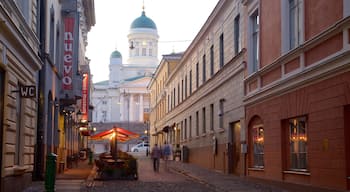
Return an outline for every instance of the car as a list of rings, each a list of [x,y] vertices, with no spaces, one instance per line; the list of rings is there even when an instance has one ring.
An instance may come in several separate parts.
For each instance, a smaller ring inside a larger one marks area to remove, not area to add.
[[[140,143],[131,148],[131,151],[134,152],[147,152],[145,151],[149,150],[149,143],[143,142],[141,143]]]

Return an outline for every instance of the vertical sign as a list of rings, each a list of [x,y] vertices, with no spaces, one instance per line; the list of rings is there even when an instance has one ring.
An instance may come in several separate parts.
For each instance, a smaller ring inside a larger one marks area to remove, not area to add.
[[[89,76],[88,74],[84,74],[82,89],[82,95],[81,104],[82,120],[88,120],[88,107],[89,100],[88,102],[89,94]]]
[[[64,26],[65,24],[64,31],[64,47],[63,62],[64,60],[63,67],[63,75],[62,84],[63,90],[72,90],[73,85],[72,87],[73,69],[73,54],[74,30],[74,18],[70,17],[66,17],[64,20]]]

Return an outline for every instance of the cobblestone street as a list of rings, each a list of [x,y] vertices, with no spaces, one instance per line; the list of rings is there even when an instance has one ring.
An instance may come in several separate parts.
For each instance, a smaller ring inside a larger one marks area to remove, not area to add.
[[[151,192],[155,191],[159,192],[163,191],[172,192],[188,191],[193,192],[197,192],[206,191],[210,192],[214,190],[204,183],[201,183],[192,178],[183,175],[179,173],[169,169],[168,171],[165,170],[163,161],[161,162],[159,174],[154,172],[152,166],[152,162],[149,157],[139,156],[138,161],[139,179],[135,181],[133,180],[122,180],[100,181],[94,181],[94,186],[89,191],[98,191],[105,192],[109,191],[128,192]]]

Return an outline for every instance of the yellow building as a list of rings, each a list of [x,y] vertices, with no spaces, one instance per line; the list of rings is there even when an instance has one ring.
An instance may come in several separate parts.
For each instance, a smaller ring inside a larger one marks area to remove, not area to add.
[[[208,168],[236,174],[244,174],[244,164],[245,142],[243,96],[244,92],[243,85],[246,52],[243,48],[245,43],[242,37],[245,33],[245,28],[243,24],[243,20],[245,13],[240,0],[220,0],[208,19],[181,58],[177,60],[177,64],[172,65],[167,62],[167,56],[165,56],[154,76],[154,80],[150,83],[151,95],[151,111],[150,124],[152,137],[151,138],[152,143],[161,143],[168,142],[173,144],[173,149],[180,147],[182,151],[182,160]]]

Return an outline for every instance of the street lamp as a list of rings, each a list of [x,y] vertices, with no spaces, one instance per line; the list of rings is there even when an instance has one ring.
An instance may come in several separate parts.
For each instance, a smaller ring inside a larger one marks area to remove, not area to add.
[[[148,146],[149,144],[149,132],[150,134],[149,129],[149,121],[145,121],[144,123],[146,127],[146,129],[144,131],[146,138],[147,142],[148,140]],[[149,145],[146,150],[146,156],[150,155],[149,154]]]

